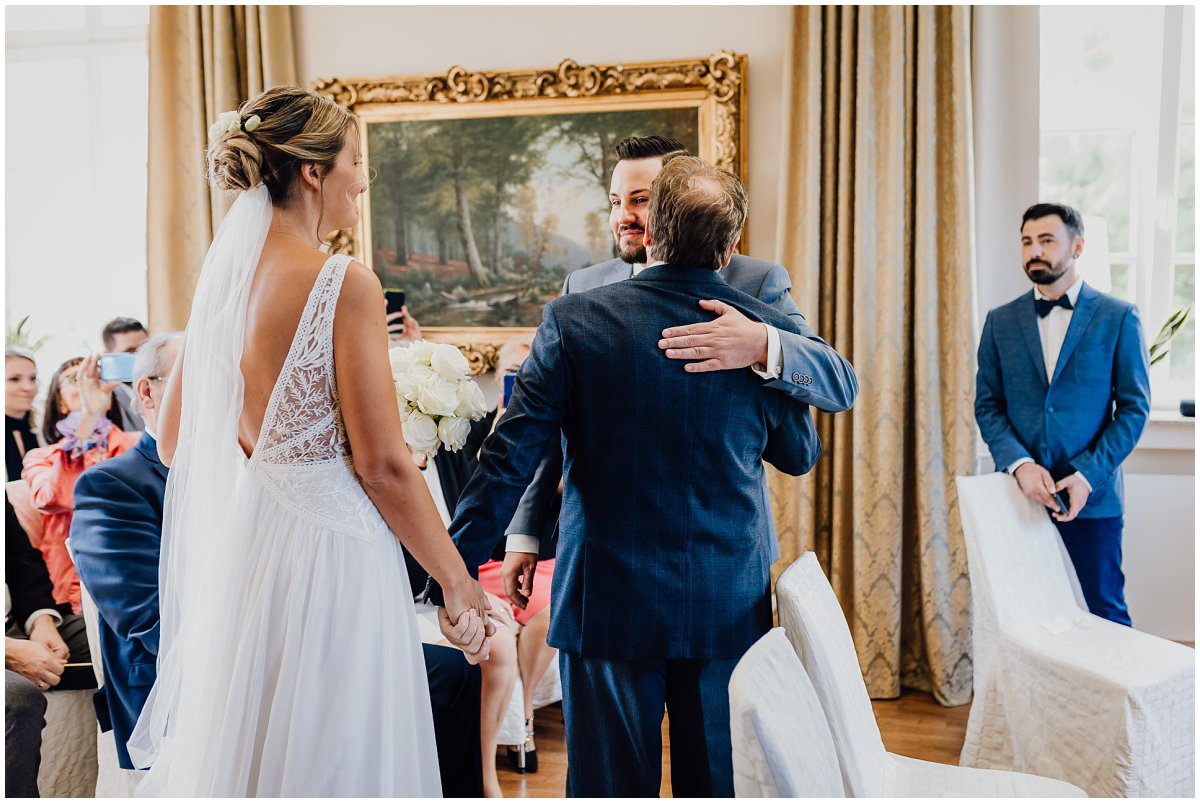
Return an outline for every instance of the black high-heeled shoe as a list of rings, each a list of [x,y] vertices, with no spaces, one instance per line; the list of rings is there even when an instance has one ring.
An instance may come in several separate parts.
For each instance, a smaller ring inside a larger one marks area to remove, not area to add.
[[[507,758],[514,771],[519,774],[538,772],[538,762],[536,749],[527,747],[532,740],[533,732],[533,716],[525,721],[525,740],[517,748],[507,747]]]

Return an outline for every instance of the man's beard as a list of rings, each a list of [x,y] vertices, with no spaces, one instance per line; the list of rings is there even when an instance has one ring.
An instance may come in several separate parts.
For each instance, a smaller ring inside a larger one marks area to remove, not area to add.
[[[644,241],[644,232],[640,231],[634,231],[635,236],[632,240],[628,241],[626,245],[622,245],[623,239],[623,235],[630,230],[626,230],[626,232],[621,232],[622,237],[618,237],[618,255],[620,259],[628,263],[645,264],[647,257]]]
[[[1067,269],[1066,260],[1062,263],[1052,266],[1041,260],[1032,260],[1024,266],[1029,279],[1034,283],[1040,285],[1051,285],[1064,275]],[[1039,269],[1036,273],[1031,269],[1035,267]]]

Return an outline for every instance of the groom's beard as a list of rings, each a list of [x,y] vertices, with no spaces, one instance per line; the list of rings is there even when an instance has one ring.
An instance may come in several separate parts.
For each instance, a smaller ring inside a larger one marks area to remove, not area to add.
[[[626,263],[646,264],[646,250],[643,239],[644,231],[640,229],[631,228],[621,231],[622,237],[618,239],[618,257]],[[635,234],[635,236],[627,239],[622,236],[627,232]],[[622,241],[626,244],[621,245]]]

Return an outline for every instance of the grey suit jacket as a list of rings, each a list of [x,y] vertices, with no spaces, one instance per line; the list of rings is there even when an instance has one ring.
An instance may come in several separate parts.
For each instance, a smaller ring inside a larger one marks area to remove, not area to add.
[[[791,297],[791,281],[786,269],[776,264],[735,253],[726,268],[719,272],[728,285],[767,304],[787,316],[798,328],[793,332],[777,327],[783,353],[783,369],[778,379],[766,381],[763,386],[789,394],[796,401],[827,412],[838,412],[850,409],[857,395],[858,387],[856,376],[850,363],[814,333]],[[553,448],[545,455],[506,532],[535,537],[552,527],[553,500],[562,472],[562,450]],[[617,258],[571,272],[564,281],[563,294],[582,292],[629,279],[633,276],[633,265]],[[772,562],[780,555],[773,527],[770,540]]]

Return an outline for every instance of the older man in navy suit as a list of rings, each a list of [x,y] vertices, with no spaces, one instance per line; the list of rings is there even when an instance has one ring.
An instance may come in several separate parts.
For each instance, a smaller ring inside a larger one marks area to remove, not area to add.
[[[744,316],[737,308],[724,306],[715,318],[686,326],[675,320],[654,337],[669,359],[688,361],[687,371],[737,370],[754,373],[765,381],[759,383],[765,394],[784,393],[800,403],[832,414],[850,409],[858,392],[857,378],[849,362],[813,332],[791,296],[791,280],[785,267],[735,253],[718,273],[731,286],[786,314],[796,328],[782,328]],[[688,153],[678,140],[661,136],[624,138],[615,148],[617,159],[609,188],[610,222],[619,257],[569,273],[564,283],[563,294],[581,292],[636,277],[648,265],[644,241],[653,180],[668,160]],[[539,548],[538,534],[553,529],[562,454],[551,449],[527,491],[509,528],[504,575],[508,596],[521,606],[530,591]],[[779,558],[779,551],[773,530],[770,538],[772,560]],[[702,308],[716,312],[715,298],[698,301]]]
[[[664,166],[654,183],[646,241],[657,261],[631,280],[561,297],[547,304],[529,356],[519,372],[509,408],[483,447],[479,468],[463,493],[451,530],[469,568],[483,562],[507,525],[543,454],[564,439],[564,492],[548,642],[560,650],[568,760],[567,794],[575,796],[655,797],[661,782],[661,729],[664,707],[669,711],[673,793],[684,797],[732,796],[733,788],[727,686],[733,667],[747,648],[770,628],[771,513],[763,480],[763,460],[794,476],[810,470],[821,451],[808,407],[784,393],[763,393],[761,378],[748,371],[694,372],[671,360],[657,344],[664,327],[706,322],[728,310],[791,334],[801,329],[790,317],[727,284],[717,272],[728,263],[746,215],[746,192],[735,176],[691,157],[677,157]],[[715,300],[707,312],[697,302]]]
[[[1084,247],[1084,228],[1078,211],[1064,205],[1039,203],[1024,212],[1021,231],[1023,265],[1035,289],[988,313],[979,347],[975,411],[978,424],[998,469],[1013,474],[1025,495],[1049,508],[1072,560],[1091,613],[1130,626],[1131,622],[1125,601],[1121,556],[1123,501],[1122,463],[1136,445],[1148,418],[1150,403],[1148,355],[1136,306],[1095,290],[1078,277],[1076,262]],[[1055,492],[1066,492],[1064,511],[1054,499]]]
[[[133,450],[86,470],[76,484],[71,541],[77,569],[98,610],[105,685],[97,694],[97,711],[106,730],[112,725],[121,768],[133,769],[126,744],[156,678],[156,662],[159,645],[159,604],[158,585],[163,505],[169,469],[158,460],[155,433],[165,380],[178,354],[180,339],[176,334],[153,338],[140,348],[135,366],[133,388],[146,424],[145,433]],[[423,644],[444,794],[457,797],[480,797],[483,792],[479,739],[480,673],[455,649]]]

